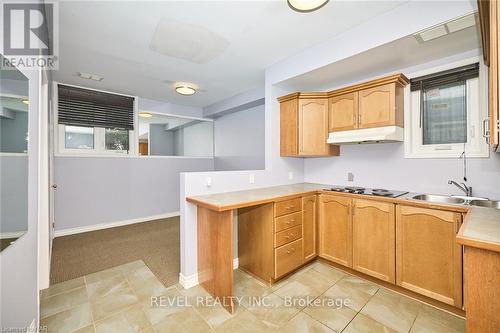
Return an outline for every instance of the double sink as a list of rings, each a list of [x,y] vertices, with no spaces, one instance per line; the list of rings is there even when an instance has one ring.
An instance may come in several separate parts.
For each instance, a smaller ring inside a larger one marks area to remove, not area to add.
[[[494,201],[485,199],[470,197],[462,197],[444,196],[436,195],[423,194],[417,195],[412,197],[412,199],[438,203],[459,204],[471,206],[477,206],[491,208],[500,209],[500,201]]]

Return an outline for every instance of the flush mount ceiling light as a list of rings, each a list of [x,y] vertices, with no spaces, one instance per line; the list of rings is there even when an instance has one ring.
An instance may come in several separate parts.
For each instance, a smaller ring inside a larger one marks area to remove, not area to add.
[[[193,87],[189,85],[185,84],[179,84],[175,86],[175,91],[180,94],[182,95],[186,95],[187,96],[192,95],[196,93],[196,89]]]
[[[289,7],[298,12],[306,13],[307,12],[311,12],[317,10],[325,5],[330,0],[287,0]]]
[[[152,116],[152,114],[148,112],[139,112],[139,117],[144,118],[151,118]]]
[[[28,98],[22,98],[22,103],[23,103],[27,105],[29,105],[29,101]]]
[[[102,79],[104,78],[98,75],[87,73],[82,72],[78,72],[78,75],[80,78],[87,79],[100,82],[100,81],[104,80]]]

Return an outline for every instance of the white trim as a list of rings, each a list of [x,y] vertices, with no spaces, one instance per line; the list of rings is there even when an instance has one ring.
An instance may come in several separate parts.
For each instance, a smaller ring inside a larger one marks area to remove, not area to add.
[[[193,287],[199,285],[198,274],[198,273],[193,274],[188,276],[185,276],[181,273],[179,273],[179,283],[184,289],[188,289]],[[239,266],[239,258],[234,258],[233,261],[233,270],[237,269]]]
[[[179,273],[179,283],[184,289],[188,289],[193,287],[199,285],[198,276],[198,274],[196,273],[186,277],[181,273]]]
[[[99,230],[128,225],[132,224],[148,222],[153,220],[162,219],[178,216],[180,215],[180,212],[176,211],[178,212],[173,212],[162,214],[144,217],[127,220],[92,225],[74,228],[70,228],[66,229],[56,230],[54,234],[54,238],[64,236],[81,233]]]
[[[27,332],[30,333],[35,333],[39,332],[37,322],[37,318],[34,318],[28,328]]]
[[[0,153],[0,157],[5,157],[3,156],[10,157],[24,156],[28,157],[28,153]]]
[[[39,112],[38,155],[38,247],[38,289],[44,289],[49,287],[50,277],[50,243],[50,232],[51,224],[49,218],[49,193],[50,189],[49,170],[49,86],[49,79],[45,70],[40,70],[39,93]]]
[[[1,232],[0,235],[0,239],[18,238],[27,233],[27,230],[23,231],[7,232]]]
[[[151,159],[158,159],[156,158],[163,159],[214,159],[214,156],[162,156],[158,155],[148,156],[141,155],[137,156],[138,155],[114,154],[109,155],[99,154],[88,154],[66,153],[58,153],[53,155],[56,157],[78,157],[89,158],[87,157],[96,158],[96,157],[103,158],[128,158]]]
[[[180,118],[184,119],[197,120],[210,122],[214,122],[214,119],[210,118],[197,117],[180,115],[179,114],[165,113],[160,112],[156,111],[150,111],[146,109],[138,109],[137,115],[138,114],[141,112],[144,112],[149,113],[154,115],[165,116]]]

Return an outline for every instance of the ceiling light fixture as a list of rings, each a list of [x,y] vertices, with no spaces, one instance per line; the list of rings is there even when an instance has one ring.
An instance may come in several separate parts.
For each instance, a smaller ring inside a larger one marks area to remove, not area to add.
[[[185,84],[179,84],[175,86],[175,91],[180,94],[182,95],[186,95],[187,96],[192,95],[196,93],[196,89],[193,87],[189,85]]]
[[[28,98],[22,98],[21,102],[22,100],[22,104],[23,103],[27,105],[29,105],[29,101]]]
[[[102,79],[104,78],[98,75],[87,73],[82,72],[78,72],[78,75],[80,78],[87,79],[100,82],[100,81],[104,80]]]
[[[329,0],[287,0],[287,2],[290,8],[291,8],[295,11],[303,13],[311,12],[319,9],[328,3]]]
[[[139,117],[144,118],[151,118],[152,116],[152,114],[148,112],[139,112]]]

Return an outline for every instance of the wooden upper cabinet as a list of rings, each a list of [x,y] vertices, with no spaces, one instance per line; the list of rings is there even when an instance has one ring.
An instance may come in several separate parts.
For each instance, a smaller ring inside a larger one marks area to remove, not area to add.
[[[357,129],[358,113],[358,92],[352,92],[329,98],[329,132]]]
[[[320,195],[319,206],[319,233],[320,237],[319,242],[319,256],[328,260],[338,263],[347,267],[352,267],[352,230],[351,207],[351,199],[343,197],[330,195]]]
[[[500,41],[499,43],[500,35],[500,4],[496,1],[490,1],[491,10],[490,11],[490,22],[491,26],[490,41],[490,72],[489,70],[490,78],[490,143],[497,149],[499,148],[500,140]]]
[[[500,140],[500,41],[500,4],[495,0],[484,1],[478,0],[478,7],[485,63],[489,66],[489,129],[482,129],[489,132],[490,138],[490,142],[498,152]]]
[[[280,156],[294,156],[298,155],[298,99],[290,99],[292,100],[287,100],[280,103]]]
[[[329,146],[326,142],[328,135],[328,107],[326,98],[319,99],[299,99],[299,154],[307,156],[322,155],[328,155]]]
[[[311,195],[309,196],[303,197],[303,211],[302,228],[303,248],[303,252],[304,262],[314,259],[317,255],[317,217],[316,219],[317,211],[317,195]]]
[[[380,202],[376,201],[355,199],[353,202],[353,220],[352,224],[353,242],[353,269],[391,283],[395,283],[395,205],[391,203]]]
[[[397,205],[396,215],[396,284],[403,287],[454,306],[462,307],[462,246],[457,243],[455,238],[461,223],[462,217],[461,213]]]
[[[396,83],[392,83],[372,88],[366,89],[359,92],[359,105],[358,128],[368,128],[388,126],[396,126],[403,127],[403,118],[402,114],[403,110],[403,104],[398,109],[396,106]]]
[[[404,127],[404,88],[410,81],[402,74],[396,74],[329,92],[329,131],[332,132],[390,126]]]
[[[339,156],[339,147],[327,144],[326,141],[328,137],[328,100],[325,93],[296,93],[279,98],[280,106],[280,152],[281,156],[303,157],[326,156]]]

